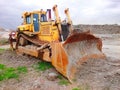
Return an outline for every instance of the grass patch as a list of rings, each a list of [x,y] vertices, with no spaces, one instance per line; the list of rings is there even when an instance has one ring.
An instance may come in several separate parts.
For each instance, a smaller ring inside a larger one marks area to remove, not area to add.
[[[26,73],[27,72],[27,68],[25,67],[19,67],[15,68],[11,67],[6,67],[5,65],[1,64],[0,65],[0,81],[9,79],[14,78],[16,78],[17,79],[21,73]]]
[[[62,79],[63,79],[63,77],[60,73],[57,77],[57,78]]]
[[[7,49],[4,49],[0,48],[0,53],[2,53]]]
[[[37,69],[41,71],[44,71],[53,67],[51,64],[52,63],[46,62],[38,62],[36,66],[34,67]]]
[[[0,39],[0,45],[5,45],[9,43],[8,39],[6,39],[2,38],[4,39]]]
[[[76,88],[71,89],[73,90],[82,90],[80,88],[76,87]]]
[[[60,79],[61,80],[57,83],[60,85],[66,85],[70,84],[70,82],[60,74],[56,77]]]
[[[90,87],[87,85],[81,85],[79,86],[72,89],[73,90],[90,90]]]
[[[27,68],[24,66],[19,66],[17,69],[18,73],[27,73]]]
[[[5,65],[1,64],[0,65],[0,70],[5,68]]]
[[[66,79],[61,79],[58,84],[61,85],[66,85],[70,84],[68,80]]]

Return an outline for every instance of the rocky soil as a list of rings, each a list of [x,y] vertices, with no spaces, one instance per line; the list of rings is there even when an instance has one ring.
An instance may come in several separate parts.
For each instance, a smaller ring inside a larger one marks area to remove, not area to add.
[[[9,36],[10,31],[8,30],[6,30],[2,28],[0,28],[0,39],[3,38],[8,38]]]
[[[120,33],[120,25],[115,25],[117,24],[113,25],[87,25],[79,24],[81,25],[76,25],[73,27],[79,29],[83,31],[89,30],[93,33],[100,34],[116,34]]]

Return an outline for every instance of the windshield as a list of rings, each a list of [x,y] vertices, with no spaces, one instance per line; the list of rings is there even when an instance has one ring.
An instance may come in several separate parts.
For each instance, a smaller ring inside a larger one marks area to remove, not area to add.
[[[40,21],[43,22],[47,22],[47,18],[45,14],[42,14],[41,17]]]
[[[30,24],[31,22],[31,18],[32,17],[28,16],[26,18],[26,24]]]

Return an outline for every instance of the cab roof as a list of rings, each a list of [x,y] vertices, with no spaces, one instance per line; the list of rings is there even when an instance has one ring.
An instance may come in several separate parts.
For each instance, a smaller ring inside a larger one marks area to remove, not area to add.
[[[22,14],[22,17],[28,16],[32,14],[46,14],[47,12],[42,10],[42,9],[39,11],[37,11],[25,12]]]

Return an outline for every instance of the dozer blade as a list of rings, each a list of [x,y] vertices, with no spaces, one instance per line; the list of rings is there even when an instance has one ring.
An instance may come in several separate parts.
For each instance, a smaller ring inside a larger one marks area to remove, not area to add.
[[[53,43],[51,44],[52,50],[52,63],[55,68],[62,74],[69,79],[70,83],[71,82],[76,79],[75,76],[77,74],[77,70],[83,62],[92,58],[104,58],[105,56],[102,52],[102,43],[101,39],[96,37],[93,35],[89,33],[79,33],[75,34],[67,38],[67,40],[63,43]]]

